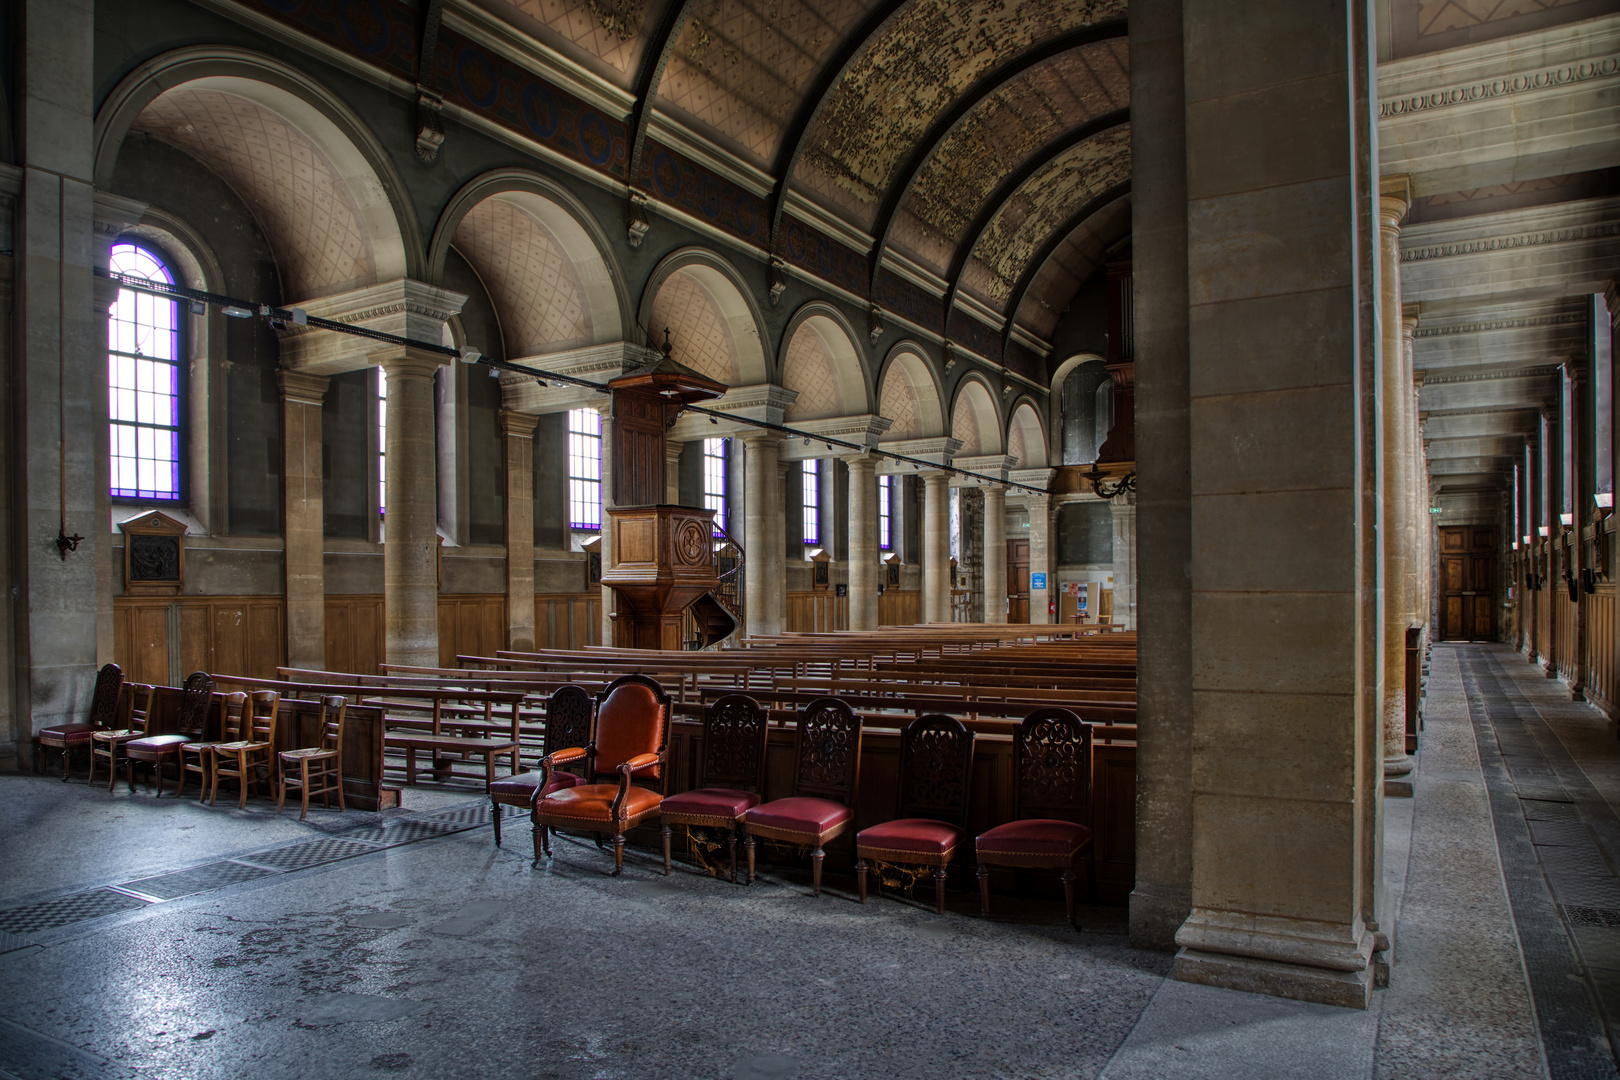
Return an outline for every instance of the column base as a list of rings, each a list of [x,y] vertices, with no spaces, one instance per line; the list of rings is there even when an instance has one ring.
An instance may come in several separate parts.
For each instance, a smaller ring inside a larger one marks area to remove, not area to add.
[[[1129,940],[1134,947],[1170,952],[1176,950],[1175,933],[1191,913],[1190,891],[1186,889],[1159,888],[1139,882],[1129,897]]]
[[[1212,953],[1184,947],[1176,953],[1172,977],[1181,981],[1337,1006],[1364,1009],[1369,1005],[1373,981],[1370,970],[1340,971],[1274,961]]]
[[[1411,772],[1415,766],[1415,762],[1407,753],[1403,752],[1397,755],[1385,756],[1383,763],[1383,772],[1385,777],[1398,776],[1403,776]]]
[[[1549,679],[1554,679],[1558,677],[1558,670],[1555,662],[1549,660],[1542,665],[1543,675]]]

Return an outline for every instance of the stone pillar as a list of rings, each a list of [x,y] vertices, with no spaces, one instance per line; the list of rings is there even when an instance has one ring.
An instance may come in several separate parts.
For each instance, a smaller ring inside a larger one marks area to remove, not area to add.
[[[745,595],[745,623],[748,636],[778,635],[782,630],[780,610],[772,601],[774,589],[785,572],[779,497],[782,485],[778,460],[778,436],[764,431],[753,431],[742,436],[745,454],[744,470],[746,487],[743,531]]]
[[[1381,410],[1379,443],[1382,471],[1383,674],[1384,772],[1387,777],[1409,773],[1414,765],[1405,750],[1405,635],[1414,609],[1411,597],[1415,575],[1413,552],[1415,529],[1411,522],[1409,419],[1411,377],[1407,369],[1400,300],[1400,223],[1410,206],[1403,177],[1398,185],[1385,180],[1379,200],[1380,313],[1379,318],[1380,360],[1378,393]]]
[[[1004,625],[1007,621],[1007,581],[1006,558],[1007,554],[1005,488],[998,485],[989,485],[984,488],[984,577],[982,590],[985,623]]]
[[[927,623],[951,622],[951,587],[949,561],[948,475],[940,470],[923,473],[924,501],[922,529],[923,565],[923,594],[921,598],[922,622]]]
[[[607,509],[616,504],[613,497],[613,445],[611,404],[605,401],[599,406],[601,442],[601,466],[600,470],[602,503],[599,552],[601,559],[601,568],[604,574],[615,564],[613,532]],[[600,588],[600,645],[607,646],[613,644],[613,614],[616,609],[616,593],[608,586],[603,584]]]
[[[878,584],[881,571],[878,526],[875,459],[865,453],[844,457],[848,472],[848,628],[853,631],[870,631],[878,628]]]
[[[330,380],[323,376],[282,369],[276,372],[282,400],[283,456],[283,518],[287,664],[293,667],[320,670],[325,669],[324,488],[322,430],[322,403]]]
[[[1027,499],[1030,534],[1029,538],[1030,576],[1029,620],[1031,624],[1046,625],[1055,622],[1048,605],[1057,597],[1056,584],[1051,577],[1051,518],[1052,502],[1050,496],[1030,494]],[[1036,589],[1037,574],[1047,583],[1045,587]]]
[[[502,409],[500,415],[503,433],[506,489],[506,596],[508,649],[531,652],[536,646],[536,626],[534,572],[534,528],[533,513],[534,491],[533,461],[534,435],[538,422],[536,415]]]
[[[1188,219],[1182,0],[1133,0],[1130,8],[1133,297],[1137,384],[1135,408],[1140,542],[1138,549],[1138,717],[1136,836],[1136,879],[1129,906],[1130,940],[1137,947],[1173,949],[1175,932],[1190,911],[1192,815],[1191,567],[1188,327]]]
[[[665,504],[676,505],[681,503],[680,490],[680,459],[686,444],[667,438],[665,445],[666,468],[665,473]],[[700,498],[697,505],[703,505]]]
[[[1136,597],[1136,509],[1135,496],[1129,492],[1111,499],[1113,549],[1114,553],[1113,572],[1114,577],[1112,622],[1134,632],[1137,624]]]
[[[386,470],[384,537],[384,575],[387,664],[437,666],[439,662],[438,629],[438,544],[434,416],[435,412],[434,377],[443,357],[408,348],[375,355],[387,378]]]

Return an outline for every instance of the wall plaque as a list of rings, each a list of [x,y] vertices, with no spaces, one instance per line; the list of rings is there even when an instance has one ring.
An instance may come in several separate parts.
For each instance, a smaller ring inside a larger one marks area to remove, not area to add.
[[[184,586],[186,524],[159,512],[154,511],[120,523],[125,538],[124,579],[126,595],[177,595]]]

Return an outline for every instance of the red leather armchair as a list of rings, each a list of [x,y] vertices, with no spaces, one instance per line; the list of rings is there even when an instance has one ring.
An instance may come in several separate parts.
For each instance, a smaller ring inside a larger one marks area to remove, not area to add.
[[[582,687],[570,685],[561,687],[552,694],[547,704],[544,729],[544,749],[548,754],[554,750],[585,746],[589,741],[593,707],[590,697]],[[555,770],[542,784],[542,770],[537,770],[493,780],[488,786],[493,812],[493,833],[497,846],[502,845],[502,806],[531,807],[538,793],[546,794],[585,783],[584,778],[574,773]]]
[[[858,792],[862,720],[843,700],[824,696],[805,705],[798,720],[792,795],[767,802],[743,812],[741,820],[745,831],[749,883],[755,875],[755,837],[763,837],[811,847],[813,890],[819,897],[825,843],[853,828],[855,800]]]
[[[1064,887],[1068,922],[1075,924],[1074,872],[1084,863],[1091,899],[1096,900],[1096,874],[1090,811],[1092,755],[1090,727],[1069,709],[1051,708],[1034,711],[1022,721],[1015,735],[1013,761],[1015,820],[996,827],[977,837],[976,843],[982,914],[990,913],[989,866],[1060,870]]]
[[[933,867],[937,912],[944,914],[947,869],[966,833],[974,737],[959,720],[938,714],[920,717],[906,726],[901,737],[896,819],[860,831],[856,837],[858,895],[863,904],[867,896],[868,860]]]
[[[615,875],[622,873],[625,832],[659,813],[667,781],[667,736],[671,709],[669,697],[655,681],[640,675],[627,675],[615,680],[598,697],[590,741],[584,746],[553,750],[542,759],[541,778],[531,809],[536,859],[550,856],[550,831],[556,827],[592,832],[600,845],[603,834],[611,834],[614,849]],[[581,764],[585,783],[547,792],[553,776],[563,765]],[[616,782],[601,782],[616,775]]]
[[[114,729],[117,725],[119,701],[124,679],[121,668],[112,662],[99,669],[86,723],[54,725],[43,729],[36,735],[35,772],[42,772],[45,749],[59,749],[62,760],[62,780],[68,781],[72,751],[91,747],[94,732]]]
[[[705,712],[696,788],[665,798],[661,808],[664,874],[671,873],[671,827],[680,825],[727,829],[729,834],[730,881],[736,882],[738,817],[761,802],[769,714],[754,698],[741,694],[728,694],[714,700]]]

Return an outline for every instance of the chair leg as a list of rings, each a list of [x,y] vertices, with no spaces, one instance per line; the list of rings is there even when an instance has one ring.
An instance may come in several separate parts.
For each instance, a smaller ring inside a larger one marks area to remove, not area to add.
[[[859,902],[865,904],[867,900],[868,878],[868,864],[862,859],[855,864],[855,869]],[[819,872],[819,863],[816,868]]]
[[[64,783],[69,780],[70,770],[70,760],[71,750],[69,746],[65,745],[61,748],[62,766],[62,779]]]
[[[603,850],[605,845],[601,832],[594,832],[592,833],[594,841],[599,850]]]
[[[625,843],[625,839],[622,833],[616,833],[613,837],[613,843],[615,867],[613,872],[614,876],[622,875]]]
[[[248,795],[250,780],[246,752],[238,752],[239,796],[239,810],[245,810],[245,806]]]
[[[946,885],[947,877],[946,867],[942,865],[934,869],[934,876],[936,888],[936,900],[937,912],[941,915],[945,914]]]
[[[543,850],[543,843],[546,833],[545,827],[540,825],[532,825],[532,838],[534,853],[534,861],[539,862],[544,857]]]
[[[300,766],[301,812],[300,821],[307,820],[310,781],[308,769],[308,759],[301,759]]]
[[[216,803],[219,790],[219,764],[220,758],[218,752],[214,752],[210,765],[210,781],[209,786],[210,794],[208,805],[212,806]]]
[[[730,873],[729,879],[731,884],[735,884],[737,879],[737,834],[734,827],[729,834],[729,851]]]
[[[499,848],[502,842],[502,824],[503,808],[499,803],[492,799],[492,808],[493,812],[492,817],[493,833],[496,846]]]
[[[90,747],[90,754],[89,773],[86,782],[93,785],[95,777],[96,757],[96,753],[93,741]]]
[[[336,792],[338,799],[340,813],[346,813],[346,808],[341,768],[334,761],[333,776],[336,787]]]
[[[671,846],[672,830],[668,824],[663,824],[661,830],[664,876],[671,876]]]
[[[160,798],[162,793],[164,776],[163,767],[163,761],[160,759],[152,763],[152,765],[156,780],[156,793],[155,797]]]
[[[1072,927],[1076,927],[1075,918],[1075,904],[1074,875],[1071,870],[1065,870],[1062,876],[1065,895],[1067,920]]]
[[[746,853],[747,869],[745,884],[751,884],[755,877],[755,862],[756,858],[755,841],[752,835],[746,835],[743,841]]]
[[[812,865],[813,889],[814,895],[820,897],[823,863],[825,856],[824,850],[819,846],[811,852]]]
[[[981,916],[988,917],[990,913],[989,871],[987,865],[982,862],[978,864],[977,875],[979,884],[981,903]]]

